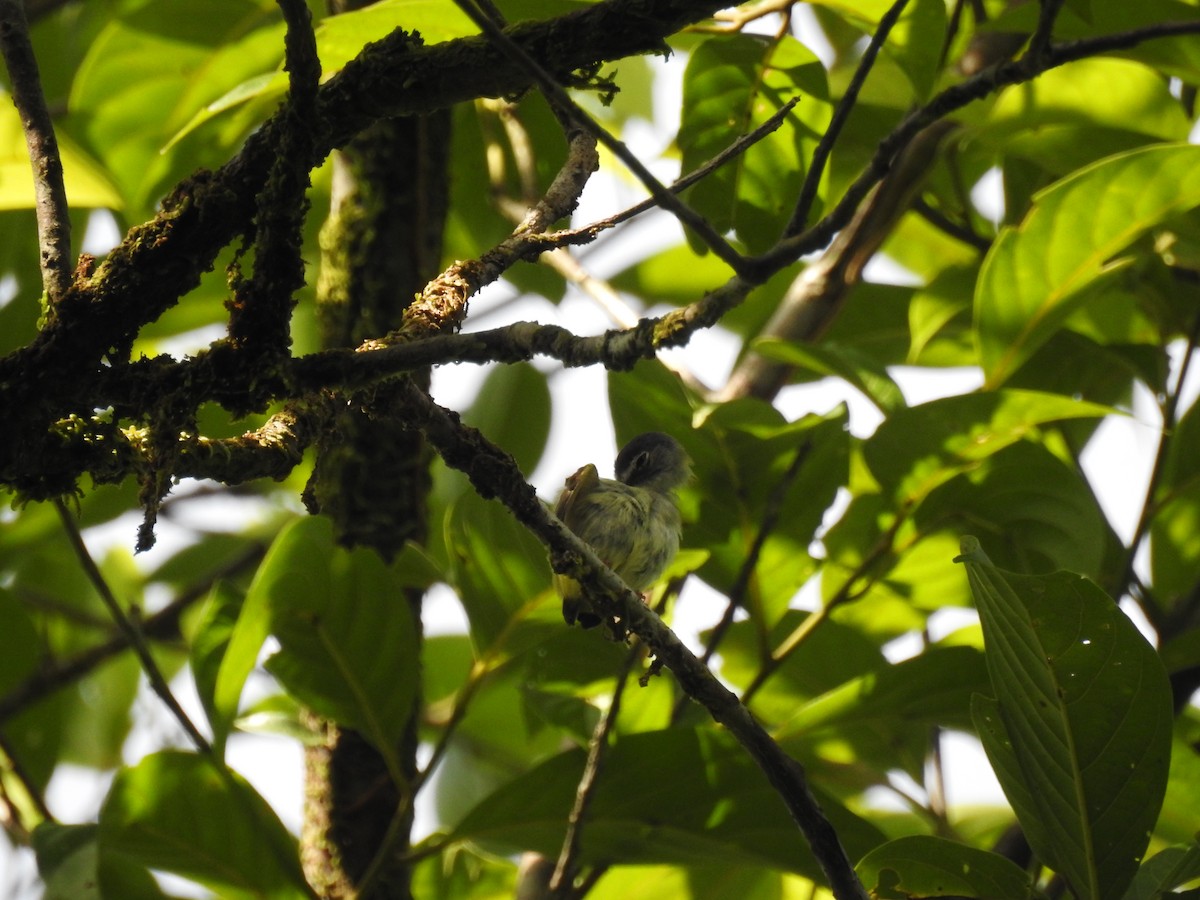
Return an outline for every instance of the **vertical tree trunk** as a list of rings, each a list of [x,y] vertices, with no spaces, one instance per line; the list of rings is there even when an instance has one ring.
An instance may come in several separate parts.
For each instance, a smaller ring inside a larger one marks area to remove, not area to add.
[[[325,346],[355,346],[363,339],[397,328],[406,307],[438,269],[447,197],[445,149],[449,134],[449,112],[432,116],[380,122],[336,156],[331,214],[321,233],[321,267],[317,288]],[[430,455],[419,435],[382,416],[369,417],[349,406],[319,446],[316,468],[305,497],[311,510],[330,516],[343,544],[372,547],[388,560],[409,540],[423,541]],[[358,886],[400,808],[406,810],[397,824],[404,836],[398,849],[406,848],[412,823],[412,802],[389,777],[381,757],[359,734],[313,718],[319,741],[306,750],[304,864],[309,880],[324,897],[358,896]],[[388,863],[368,897],[411,897],[409,872],[404,866]],[[400,751],[408,778],[416,774],[418,706],[414,708]],[[419,630],[421,594],[395,597],[397,603],[409,603]],[[386,386],[382,386],[373,406],[386,408]]]

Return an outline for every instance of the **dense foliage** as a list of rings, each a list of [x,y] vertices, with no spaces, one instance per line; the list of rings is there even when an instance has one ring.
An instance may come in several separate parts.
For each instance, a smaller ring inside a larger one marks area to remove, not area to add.
[[[1200,6],[1190,0],[830,0],[720,4],[663,0],[385,0],[359,10],[293,0],[70,0],[25,3],[36,72],[23,62],[21,3],[0,1],[0,42],[13,104],[0,109],[0,421],[0,480],[11,503],[0,532],[0,818],[10,845],[0,891],[62,897],[159,897],[189,888],[225,897],[810,897],[1155,898],[1200,878],[1200,715],[1200,419],[1191,369],[1200,335],[1200,147],[1191,144],[1200,76]],[[667,430],[692,456],[681,553],[646,609],[550,517],[544,503],[575,465],[609,460],[603,404],[563,374],[580,366],[604,374],[616,438]],[[962,803],[944,790],[947,735],[978,739],[1008,803]],[[563,626],[551,568],[585,581],[629,641]],[[283,744],[305,757],[303,834],[261,795]],[[80,768],[113,776],[94,805],[66,802]],[[1151,448],[1141,468],[1112,437],[1132,414]],[[915,403],[907,386],[923,373],[955,373],[939,399]],[[436,402],[464,390],[451,363],[486,367],[454,411]],[[692,622],[714,608],[690,651],[663,624]],[[1098,483],[1096,459],[1118,459],[1128,484]],[[39,143],[37,119],[39,83],[58,144]],[[464,612],[466,632],[429,626],[447,604]],[[68,207],[53,187],[60,158]],[[257,739],[268,755],[236,755]]]

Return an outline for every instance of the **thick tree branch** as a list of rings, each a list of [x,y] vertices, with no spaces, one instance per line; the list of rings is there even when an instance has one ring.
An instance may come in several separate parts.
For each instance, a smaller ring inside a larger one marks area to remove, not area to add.
[[[157,220],[135,229],[92,277],[79,279],[59,304],[60,315],[31,345],[0,360],[0,413],[12,431],[26,440],[0,446],[0,481],[34,498],[71,492],[80,473],[90,470],[102,480],[116,480],[143,464],[137,441],[117,424],[121,417],[143,420],[167,398],[190,408],[213,399],[237,411],[246,409],[250,376],[231,347],[217,348],[195,365],[160,359],[121,365],[134,335],[194,284],[215,253],[249,218],[286,117],[284,110],[249,139],[244,150],[217,175],[198,175],[181,185]],[[624,368],[658,348],[685,343],[697,328],[709,327],[767,277],[802,254],[818,249],[857,213],[864,197],[894,165],[896,154],[936,120],[1006,84],[1019,83],[1048,68],[1157,37],[1200,32],[1200,22],[1165,23],[1132,32],[1052,45],[1041,60],[1000,64],[944,92],[905,119],[884,141],[872,162],[828,217],[755,260],[749,276],[736,276],[694,304],[626,331],[579,339],[562,330],[518,323],[506,331],[461,338],[466,346],[443,344],[445,334],[414,342],[407,349],[367,347],[355,360],[324,355],[294,362],[284,376],[256,380],[254,402],[301,397],[309,390],[335,382],[348,388],[419,363],[490,358],[508,362],[542,352],[576,366],[600,361],[611,368]],[[480,40],[422,48],[398,34],[370,47],[318,92],[319,119],[312,129],[313,155],[322,155],[351,122],[402,108],[414,99],[403,90],[391,91],[387,110],[373,105],[379,85],[364,74],[370,67],[385,84],[394,68],[432,91],[422,99],[433,104],[450,87],[431,83],[431,69],[412,70],[413,60],[448,62],[452,46],[469,66],[482,60],[517,80],[530,76]],[[430,285],[423,300],[434,321],[444,325],[460,314],[471,291],[526,254],[537,255],[539,238],[527,233],[476,262],[460,264]],[[516,26],[506,32],[535,57],[562,63],[564,52],[586,55],[579,35],[559,35],[560,44],[548,43],[561,22],[596,24],[581,13],[546,23]],[[686,17],[702,15],[691,4],[648,3],[657,15],[654,42]],[[249,436],[240,449],[258,458],[259,471],[279,474],[294,457],[295,440],[283,441],[284,455],[267,463],[264,446]],[[194,463],[204,457],[215,464],[228,445],[204,444],[185,436],[186,473],[203,474]],[[629,15],[629,3],[611,0],[583,12],[600,16]],[[625,37],[622,53],[646,46],[649,26],[638,17],[639,34]],[[258,476],[242,455],[223,467],[241,480]],[[611,34],[597,37],[596,54],[616,48]],[[113,408],[112,420],[96,411]],[[343,94],[357,84],[354,98]]]
[[[52,310],[71,284],[71,230],[62,163],[51,117],[46,104],[36,59],[34,55],[22,0],[0,0],[0,48],[10,77],[13,102],[20,116],[33,171],[36,217],[39,235],[40,263],[48,309]]]

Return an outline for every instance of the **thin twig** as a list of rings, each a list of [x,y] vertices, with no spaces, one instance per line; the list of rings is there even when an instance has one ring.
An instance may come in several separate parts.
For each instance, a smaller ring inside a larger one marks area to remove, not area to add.
[[[71,285],[71,228],[61,158],[51,117],[47,106],[31,41],[22,0],[0,0],[0,49],[9,73],[13,102],[19,113],[32,165],[42,278],[49,309],[53,309]]]
[[[25,681],[0,698],[0,723],[23,711],[36,702],[54,692],[78,681],[106,661],[130,648],[129,634],[121,631],[102,643],[92,646],[67,660],[43,671],[36,672]],[[141,634],[148,638],[163,639],[178,635],[180,617],[187,608],[210,592],[213,584],[220,580],[234,576],[257,564],[266,552],[262,545],[254,544],[202,581],[188,587],[162,609],[147,618],[141,625]]]
[[[562,86],[535,60],[489,18],[481,13],[469,0],[454,0],[457,4],[503,52],[525,69],[550,101],[568,111],[574,124],[606,146],[642,183],[650,192],[658,204],[672,213],[683,223],[692,229],[709,248],[736,272],[743,270],[745,258],[735,249],[700,215],[684,203],[654,176],[624,143],[614,137],[573,101]]]
[[[858,585],[859,581],[868,574],[877,561],[892,551],[895,537],[906,517],[899,513],[890,526],[880,537],[835,594],[819,609],[806,617],[776,648],[765,661],[754,678],[741,695],[741,702],[747,704],[769,679],[804,643],[838,606],[855,601],[862,597],[875,581],[871,580],[865,585]]]
[[[741,32],[751,22],[773,14],[788,14],[796,0],[762,0],[762,2],[746,6],[718,11],[712,18],[721,25],[709,26],[702,24],[694,26],[689,30],[697,32],[711,32],[721,34]]]
[[[732,622],[737,609],[744,605],[745,595],[767,541],[778,524],[786,497],[811,452],[813,442],[809,439],[798,447],[791,463],[769,496],[760,518],[757,532],[728,595],[728,604],[722,618],[712,630],[701,660],[706,666],[712,659]]]
[[[953,238],[972,247],[982,253],[987,253],[993,242],[988,238],[978,234],[967,225],[956,222],[951,219],[944,213],[918,197],[913,202],[912,207],[915,212],[936,228]]]
[[[859,93],[888,35],[900,16],[909,0],[896,0],[881,18],[878,25],[867,46],[844,95],[838,103],[830,122],[814,151],[791,218],[785,230],[785,236],[795,235],[805,227],[829,156],[843,127],[856,105]]]
[[[800,102],[800,98],[791,98],[757,128],[739,137],[723,150],[704,163],[670,184],[666,189],[674,193],[680,193],[709,175],[778,129],[794,107]],[[541,236],[538,241],[541,246],[550,247],[585,243],[592,240],[601,232],[611,228],[646,211],[661,207],[657,199],[651,197],[609,217],[575,229],[558,231]]]
[[[139,659],[152,690],[156,693],[182,727],[196,748],[207,757],[217,760],[211,745],[191,721],[171,692],[166,680],[154,659],[144,635],[136,624],[124,612],[103,575],[88,550],[75,520],[61,499],[56,499],[54,503],[67,536],[83,569],[120,630]]]
[[[599,778],[608,748],[608,739],[618,717],[623,693],[634,664],[643,656],[643,646],[636,641],[626,655],[615,681],[611,702],[597,723],[589,742],[587,757],[570,814],[561,850],[549,883],[550,897],[567,897],[571,895],[583,824],[599,783]]]
[[[1034,66],[1040,64],[1042,57],[1049,51],[1053,37],[1053,30],[1055,22],[1063,4],[1063,0],[1039,0],[1040,7],[1038,24],[1030,41],[1026,55]]]
[[[42,821],[53,822],[55,818],[48,807],[42,792],[37,783],[22,762],[6,736],[0,732],[0,753],[7,765],[5,766],[23,791]],[[23,822],[20,814],[25,804],[11,800],[3,779],[0,779],[0,805],[6,806],[13,811],[13,820],[29,837],[38,823]]]
[[[1196,316],[1189,332],[1178,372],[1159,407],[1162,422],[1157,446],[1140,514],[1126,551],[1119,580],[1114,586],[1112,596],[1119,598],[1128,592],[1137,601],[1137,595],[1129,591],[1129,586],[1133,579],[1136,555],[1154,517],[1160,509],[1156,495],[1165,469],[1177,423],[1176,419],[1181,392],[1200,341],[1200,316]],[[1158,609],[1151,605],[1139,604],[1150,621],[1157,627],[1161,624],[1162,618]]]

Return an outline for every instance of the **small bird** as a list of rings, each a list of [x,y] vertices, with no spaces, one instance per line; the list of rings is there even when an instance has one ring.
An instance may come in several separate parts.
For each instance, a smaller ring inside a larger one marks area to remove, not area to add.
[[[665,433],[651,432],[635,436],[618,454],[615,464],[616,480],[599,478],[595,465],[585,465],[568,478],[554,510],[557,517],[593,550],[632,589],[641,593],[653,583],[671,561],[679,548],[681,521],[673,492],[691,478],[691,462],[680,443]],[[563,601],[563,617],[570,626],[578,622],[584,629],[597,626],[603,619],[593,609],[580,584],[569,576],[555,575],[554,583]]]

